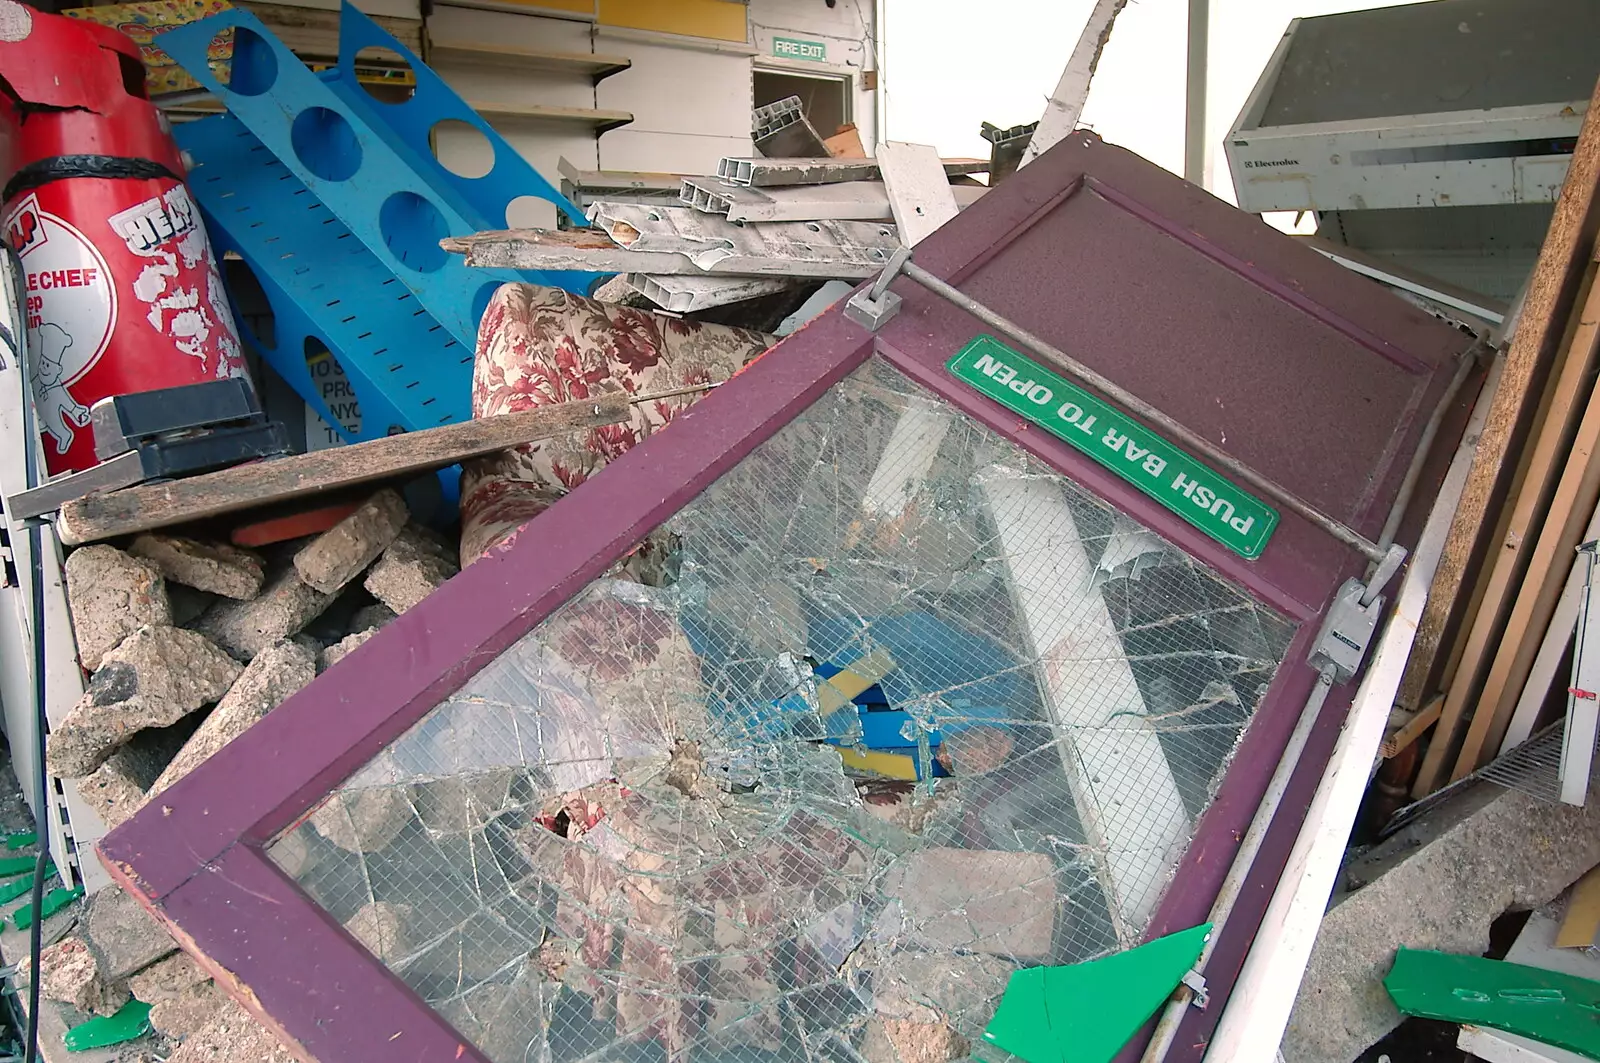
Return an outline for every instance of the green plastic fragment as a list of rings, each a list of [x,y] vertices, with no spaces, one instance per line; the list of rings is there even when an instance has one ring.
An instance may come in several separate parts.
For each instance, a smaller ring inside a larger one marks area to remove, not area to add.
[[[8,902],[31,892],[34,881],[34,876],[30,875],[0,886],[0,903]],[[47,863],[45,870],[46,880],[57,872],[53,863]]]
[[[1401,948],[1384,985],[1399,1010],[1407,1015],[1486,1027],[1527,1037],[1600,1060],[1600,1023],[1595,1020],[1600,1008],[1600,981],[1503,961]]]
[[[6,878],[31,872],[37,867],[37,856],[32,855],[9,858],[0,858],[0,878]]]
[[[80,1051],[119,1044],[137,1038],[150,1030],[149,1016],[152,1005],[136,1000],[131,1000],[112,1016],[97,1016],[67,1031],[62,1038],[68,1051]]]
[[[5,846],[8,850],[16,850],[34,845],[37,841],[37,834],[32,832],[25,832],[6,835]]]
[[[48,918],[65,906],[83,895],[83,887],[75,887],[71,889],[61,888],[52,889],[44,898],[42,905],[43,918]],[[21,906],[12,913],[16,927],[20,930],[30,927],[34,921],[31,903]]]
[[[1197,962],[1212,926],[1204,924],[1101,959],[1073,965],[1022,969],[1013,972],[995,1014],[983,1033],[986,1044],[1029,1063],[1108,1063],[1161,1006]],[[1001,1057],[980,1047],[976,1054],[988,1063],[998,1063]]]

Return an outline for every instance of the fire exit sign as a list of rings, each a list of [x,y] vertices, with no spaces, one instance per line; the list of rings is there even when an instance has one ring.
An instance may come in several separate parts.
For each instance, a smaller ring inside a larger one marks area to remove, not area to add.
[[[822,62],[827,62],[826,42],[780,37],[775,37],[773,43],[773,54],[777,57]]]

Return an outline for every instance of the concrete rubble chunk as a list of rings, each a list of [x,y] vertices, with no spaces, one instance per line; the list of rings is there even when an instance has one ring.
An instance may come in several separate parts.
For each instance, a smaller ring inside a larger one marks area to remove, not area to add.
[[[414,814],[404,787],[391,786],[341,792],[334,795],[310,817],[311,824],[326,839],[345,851],[360,854],[380,851],[390,845],[412,819]]]
[[[1014,957],[1042,957],[1050,953],[1057,904],[1054,862],[1048,854],[930,847],[915,853],[894,866],[885,878],[884,892],[889,901],[877,923],[877,936],[917,945],[965,950]]]
[[[409,906],[382,901],[372,901],[360,908],[343,926],[378,959],[398,959],[409,955],[419,943],[410,933],[410,927],[415,921]]]
[[[301,580],[310,587],[327,594],[335,593],[365,570],[395,539],[410,517],[403,498],[395,490],[386,488],[375,494],[344,519],[297,552],[294,559],[294,566]]]
[[[167,1059],[167,1063],[297,1063],[293,1054],[277,1040],[275,1036],[250,1016],[237,1002],[227,1000],[206,1024],[185,1040]]]
[[[266,647],[296,634],[313,621],[333,603],[334,596],[320,592],[301,581],[292,565],[271,577],[258,597],[250,601],[220,600],[194,626],[236,657],[248,661]]]
[[[94,545],[78,549],[68,556],[65,566],[68,598],[81,664],[91,671],[98,668],[107,654],[144,625],[172,625],[172,613],[164,581],[155,567],[108,545]]]
[[[350,631],[360,632],[375,628],[380,628],[396,618],[397,614],[385,604],[378,602],[358,609],[353,613],[350,622]]]
[[[129,554],[146,560],[170,581],[232,599],[249,600],[259,593],[264,581],[264,563],[258,555],[228,544],[201,541],[177,536],[147,533],[139,536],[129,545]]]
[[[1600,860],[1600,793],[1591,790],[1586,807],[1551,804],[1480,782],[1402,828],[1346,868],[1342,885],[1320,927],[1281,1048],[1285,1063],[1341,1063],[1358,1057],[1400,1023],[1401,1017],[1382,985],[1398,946],[1480,956],[1489,948],[1491,923],[1507,911],[1537,909],[1550,902]]]
[[[40,993],[46,999],[67,1004],[86,1014],[111,1015],[129,1001],[129,989],[125,983],[106,979],[96,958],[89,946],[81,937],[71,936],[45,948],[40,955]],[[23,957],[19,965],[18,978],[25,983],[29,978],[28,957]]]
[[[127,745],[115,751],[102,765],[77,783],[79,794],[100,816],[108,830],[114,829],[133,815],[143,805],[148,784],[140,780],[146,773],[138,762],[138,757]]]
[[[84,918],[85,936],[107,979],[114,982],[126,979],[177,951],[177,946],[163,926],[132,897],[118,888],[106,887],[96,892],[89,900]]]
[[[212,982],[207,981],[187,988],[172,996],[153,1003],[148,1019],[154,1030],[170,1038],[185,1039],[195,1036],[222,1011],[229,999]]]
[[[210,978],[194,959],[186,953],[178,952],[150,966],[129,978],[129,987],[134,997],[144,1002],[153,1004],[160,1001],[174,999],[186,990],[209,983]]]
[[[324,649],[319,658],[319,671],[324,671],[334,666],[345,657],[378,633],[378,629],[374,628],[357,632]]]
[[[255,656],[214,709],[150,787],[149,796],[153,797],[167,789],[315,678],[315,657],[307,648],[294,641],[280,641],[265,648]]]
[[[83,697],[49,735],[46,760],[49,772],[62,778],[82,778],[97,769],[115,749],[143,729],[167,727],[222,696],[243,670],[239,664],[202,635],[185,629],[152,626],[140,629],[104,658]]]
[[[388,548],[367,575],[364,585],[369,592],[398,614],[412,608],[460,570],[433,537],[414,527],[407,527]]]

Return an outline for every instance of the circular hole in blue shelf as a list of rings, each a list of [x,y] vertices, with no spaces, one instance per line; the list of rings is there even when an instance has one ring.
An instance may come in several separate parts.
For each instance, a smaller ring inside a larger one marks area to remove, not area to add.
[[[495,149],[488,137],[477,127],[458,119],[442,119],[430,127],[430,143],[435,158],[444,169],[461,178],[478,179],[485,177],[493,171],[495,164]]]
[[[382,204],[379,214],[379,227],[386,246],[406,266],[420,272],[432,272],[441,268],[450,257],[439,245],[439,241],[449,236],[444,218],[436,206],[424,197],[409,191],[392,193]]]
[[[474,295],[472,314],[472,320],[476,323],[480,323],[493,297],[502,285],[498,280],[482,285]]]
[[[241,26],[233,30],[234,35],[228,85],[232,92],[246,96],[257,96],[269,90],[275,82],[278,74],[277,58],[269,44],[251,29]],[[216,41],[211,54],[216,54]]]
[[[309,107],[299,113],[294,120],[291,130],[292,147],[303,165],[318,178],[329,181],[346,181],[361,167],[362,151],[354,130],[346,119],[336,111],[321,107]]]

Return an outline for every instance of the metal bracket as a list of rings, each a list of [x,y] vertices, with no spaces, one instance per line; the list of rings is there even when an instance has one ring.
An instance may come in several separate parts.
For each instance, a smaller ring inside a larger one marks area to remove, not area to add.
[[[1209,1006],[1209,996],[1206,979],[1197,969],[1191,969],[1184,974],[1179,982],[1189,988],[1192,994],[1191,1005],[1203,1010]]]
[[[876,332],[897,314],[902,304],[901,297],[888,290],[888,286],[910,260],[911,250],[903,246],[893,253],[880,274],[869,289],[857,293],[848,300],[845,311],[847,317],[871,331]]]
[[[1361,581],[1352,578],[1345,581],[1334,598],[1309,657],[1311,666],[1320,671],[1332,671],[1334,683],[1349,681],[1360,668],[1381,616],[1384,600],[1381,596],[1365,601],[1366,587]]]

